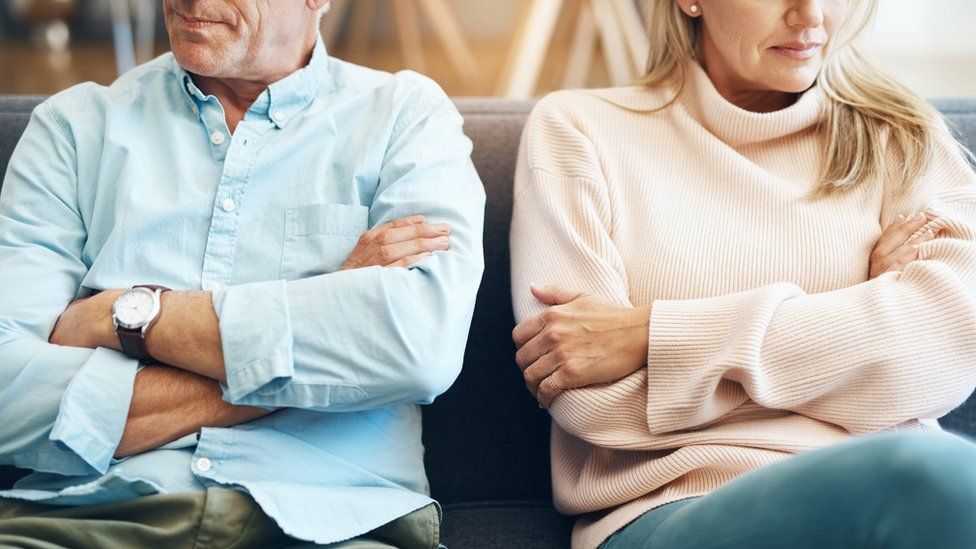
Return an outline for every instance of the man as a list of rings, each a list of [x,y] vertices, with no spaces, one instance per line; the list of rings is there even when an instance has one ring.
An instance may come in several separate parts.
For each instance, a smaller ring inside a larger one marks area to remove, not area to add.
[[[439,516],[424,475],[419,403],[428,403],[450,386],[459,371],[483,263],[481,244],[484,196],[456,108],[433,82],[414,73],[384,74],[330,59],[317,35],[318,21],[329,0],[163,0],[172,53],[132,71],[107,88],[89,84],[75,87],[40,104],[12,157],[0,196],[0,462],[35,471],[0,495],[0,546],[104,546],[267,547],[296,544],[335,547],[438,547]]]

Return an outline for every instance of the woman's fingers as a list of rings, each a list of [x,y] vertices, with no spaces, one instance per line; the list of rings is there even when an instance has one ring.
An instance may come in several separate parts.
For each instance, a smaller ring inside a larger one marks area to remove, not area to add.
[[[539,405],[547,409],[551,406],[552,401],[565,390],[573,388],[567,375],[565,368],[559,368],[541,382],[536,397]]]
[[[901,271],[907,265],[918,258],[918,246],[923,243],[933,241],[939,232],[931,229],[927,229],[915,235],[888,256],[881,264],[881,273],[885,273],[893,271]]]
[[[512,337],[517,349],[521,349],[525,344],[541,332],[545,327],[544,313],[540,313],[533,317],[524,321],[516,326],[512,333]]]
[[[912,235],[909,239],[887,256],[878,262],[872,265],[872,279],[886,272],[903,270],[904,266],[918,258],[917,246],[923,243],[933,240],[937,235],[938,231],[927,228]]]
[[[900,222],[894,223],[886,229],[876,244],[872,253],[871,258],[872,262],[881,262],[893,252],[906,242],[914,233],[923,227],[928,222],[928,218],[922,213],[918,213]]]
[[[533,337],[516,351],[516,361],[522,371],[528,368],[551,350],[552,344],[551,339],[547,337],[544,331],[540,331],[537,335]]]
[[[898,258],[889,266],[885,272],[901,272],[907,264],[918,259],[919,254],[917,249],[911,249],[901,253],[899,258]]]
[[[547,353],[522,371],[526,386],[532,395],[536,396],[539,390],[540,384],[554,372],[559,366],[553,355]]]

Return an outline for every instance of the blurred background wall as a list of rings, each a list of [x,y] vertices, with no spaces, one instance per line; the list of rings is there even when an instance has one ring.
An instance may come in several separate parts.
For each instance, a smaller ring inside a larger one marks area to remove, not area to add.
[[[52,93],[81,81],[111,82],[116,76],[109,0],[0,0],[0,93]],[[868,41],[870,51],[894,74],[927,97],[976,97],[976,0],[881,0],[881,11]],[[466,82],[453,71],[437,42],[430,37],[429,23],[423,23],[425,72],[440,82],[451,95],[493,95],[498,89],[497,83],[513,44],[513,33],[530,0],[447,0],[477,60],[481,82]],[[387,4],[403,0],[370,0],[377,6],[370,20],[370,40],[352,44],[346,39],[339,39],[331,51],[335,56],[385,70],[403,69],[404,61],[392,15]],[[542,67],[537,94],[563,86],[563,63],[553,54]],[[49,12],[63,9],[71,13],[66,24],[56,28],[25,20],[25,15],[41,7]],[[551,52],[565,51],[573,32],[563,21],[554,36]],[[599,86],[610,83],[598,59],[586,85]],[[162,22],[157,16],[154,55],[168,49]],[[340,28],[340,33],[348,33],[349,22]],[[364,0],[347,0],[361,6]]]
[[[881,0],[881,8],[868,44],[872,53],[892,72],[918,92],[927,97],[976,96],[976,0]]]

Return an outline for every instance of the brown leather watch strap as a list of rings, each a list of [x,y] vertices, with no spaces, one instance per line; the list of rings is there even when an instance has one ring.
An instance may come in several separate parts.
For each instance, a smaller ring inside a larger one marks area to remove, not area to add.
[[[131,357],[143,360],[150,360],[151,357],[148,352],[141,330],[132,330],[120,327],[116,330],[122,349],[123,353]]]
[[[145,361],[149,361],[153,360],[148,351],[144,337],[144,332],[140,329],[128,329],[120,326],[115,330],[118,337],[124,354]],[[160,294],[171,290],[166,287],[157,285],[137,285],[132,288],[145,288],[154,291],[160,290]],[[153,321],[158,320],[158,315]]]

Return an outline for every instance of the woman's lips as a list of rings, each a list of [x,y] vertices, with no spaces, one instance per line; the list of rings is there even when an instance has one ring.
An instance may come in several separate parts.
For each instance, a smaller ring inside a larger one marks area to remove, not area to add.
[[[792,60],[807,60],[812,58],[817,55],[822,47],[822,44],[816,43],[805,44],[797,43],[783,44],[770,48],[777,53]]]

